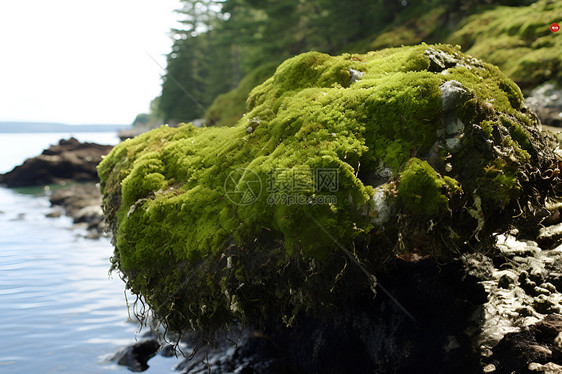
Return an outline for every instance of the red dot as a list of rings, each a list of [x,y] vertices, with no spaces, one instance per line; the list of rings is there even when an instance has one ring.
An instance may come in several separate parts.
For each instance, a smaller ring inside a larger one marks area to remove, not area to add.
[[[556,32],[560,30],[560,26],[556,23],[552,23],[550,27],[550,29],[552,32]]]

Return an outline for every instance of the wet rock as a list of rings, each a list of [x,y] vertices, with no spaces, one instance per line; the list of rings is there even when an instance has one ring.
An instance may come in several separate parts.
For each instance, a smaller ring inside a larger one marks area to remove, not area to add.
[[[557,250],[541,249],[535,241],[519,241],[514,238],[508,237],[501,240],[498,247],[502,256],[510,257],[511,269],[493,270],[492,279],[498,279],[497,287],[493,282],[485,280],[481,283],[485,285],[489,300],[484,306],[484,321],[480,335],[481,347],[487,347],[494,352],[484,361],[495,365],[497,373],[529,373],[527,365],[532,362],[543,365],[550,361],[560,365],[560,349],[556,342],[561,327],[562,317],[559,316],[562,297],[555,286],[560,280],[560,269],[562,261],[561,252]],[[507,289],[502,289],[500,280],[508,275],[512,279],[518,280]]]
[[[159,354],[164,357],[172,357],[176,356],[176,348],[171,344],[167,344],[163,346],[160,351]]]
[[[96,166],[102,160],[102,156],[108,154],[113,147],[108,145],[101,145],[93,143],[81,143],[73,137],[68,140],[60,140],[59,145],[54,145],[43,151],[41,155],[28,159],[21,165],[16,167],[11,171],[0,176],[0,184],[4,184],[9,187],[13,187],[34,186],[52,184],[62,184],[72,182],[79,182],[98,181]]]
[[[161,344],[156,339],[145,339],[123,349],[116,353],[111,360],[120,365],[125,366],[130,370],[134,372],[140,372],[145,371],[149,367],[147,363],[149,359],[155,356]]]
[[[96,239],[105,234],[106,225],[104,221],[103,214],[101,207],[102,197],[98,187],[94,184],[76,184],[60,189],[54,190],[49,197],[52,206],[57,206],[63,209],[66,216],[72,217],[75,224],[84,224],[88,232],[86,237],[90,239]]]
[[[289,365],[280,348],[273,342],[271,338],[255,331],[249,329],[244,331],[237,342],[229,341],[224,336],[214,340],[214,344],[210,346],[201,348],[191,357],[176,365],[175,369],[182,374],[193,374],[210,372],[214,374],[231,373],[270,374],[301,373],[297,368]]]

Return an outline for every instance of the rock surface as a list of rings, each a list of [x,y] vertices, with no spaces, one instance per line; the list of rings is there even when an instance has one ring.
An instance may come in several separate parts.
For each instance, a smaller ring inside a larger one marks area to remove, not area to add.
[[[110,152],[113,146],[90,143],[81,143],[73,137],[68,140],[60,140],[59,145],[54,145],[43,151],[41,155],[27,160],[21,165],[16,167],[11,171],[0,176],[0,183],[10,187],[39,186],[39,185],[58,184],[73,182],[94,182],[98,181],[98,177],[96,167],[103,157]]]
[[[160,343],[154,339],[144,339],[137,342],[130,346],[125,347],[115,354],[111,360],[116,362],[118,364],[126,367],[133,372],[142,372],[149,368],[147,363],[149,359],[155,356],[160,347]]]
[[[106,225],[104,221],[103,212],[101,208],[102,197],[98,186],[94,184],[75,184],[68,187],[54,190],[49,197],[52,206],[59,207],[64,211],[66,216],[72,217],[75,224],[82,224],[88,230],[87,238],[94,239],[106,234]],[[60,215],[60,211],[55,210],[47,216],[54,218]]]
[[[553,82],[547,82],[530,91],[526,97],[526,103],[538,116],[542,124],[557,127],[562,127],[562,88],[557,88]]]
[[[530,363],[545,364],[552,362],[561,366],[562,358],[560,349],[556,342],[558,334],[562,332],[562,247],[540,248],[534,240],[517,240],[513,237],[509,236],[499,240],[497,253],[482,259],[472,259],[472,270],[480,275],[482,284],[488,295],[488,300],[483,306],[483,316],[480,334],[476,342],[480,348],[483,363],[493,365],[496,369],[495,373],[521,373],[540,372],[535,364],[535,371],[530,371]]]
[[[128,288],[141,296],[171,332],[199,331],[199,337],[212,336],[235,323],[253,327],[274,342],[289,366],[308,372],[341,372],[350,367],[360,372],[372,367],[378,372],[479,372],[481,360],[522,320],[505,318],[504,314],[520,313],[538,323],[540,315],[558,312],[555,281],[545,275],[540,283],[533,275],[549,272],[547,257],[532,243],[493,249],[499,234],[515,227],[524,235],[534,234],[545,200],[556,196],[559,160],[553,140],[540,132],[538,119],[525,108],[520,90],[495,67],[448,46],[424,44],[357,55],[331,56],[309,52],[283,62],[272,77],[249,94],[247,115],[231,128],[163,127],[119,144],[99,166],[105,213],[114,236],[113,268],[120,270]],[[506,256],[517,270],[498,272],[494,264]],[[486,363],[488,370],[500,370],[502,359]],[[506,298],[523,292],[537,293],[508,302]],[[518,279],[524,269],[529,276]]]
[[[274,322],[260,330],[248,328],[239,336],[216,336],[209,347],[199,347],[194,356],[186,359],[175,368],[182,374],[202,373],[210,369],[213,374],[248,373],[261,374],[366,372],[387,373],[432,373],[455,374],[492,373],[501,374],[560,373],[562,360],[562,247],[540,249],[535,241],[508,236],[500,238],[498,246],[487,254],[467,254],[455,262],[443,265],[429,258],[413,262],[395,260],[386,273],[379,276],[379,283],[388,292],[374,299],[369,295],[340,309],[339,321],[330,322],[304,317],[295,326],[285,327]],[[181,343],[182,351],[188,354],[196,347],[198,341],[188,335]]]

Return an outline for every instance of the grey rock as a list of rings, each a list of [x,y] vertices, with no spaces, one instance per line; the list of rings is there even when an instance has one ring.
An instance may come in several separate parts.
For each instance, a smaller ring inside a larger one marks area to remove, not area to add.
[[[441,95],[442,107],[443,112],[447,112],[454,111],[460,102],[464,102],[469,95],[468,92],[461,83],[455,80],[449,80],[440,86]],[[462,127],[459,131],[462,131]]]
[[[535,112],[543,124],[559,127],[562,126],[562,88],[557,88],[555,84],[551,82],[546,82],[527,93],[525,103],[529,108]]]
[[[430,60],[430,71],[442,71],[448,68],[455,66],[459,62],[457,58],[450,54],[440,50],[436,50],[432,48],[427,48],[425,54]]]
[[[72,217],[75,224],[84,224],[88,231],[87,238],[92,239],[98,238],[105,234],[106,225],[103,218],[103,212],[101,208],[102,197],[98,187],[93,184],[77,184],[64,188],[53,191],[50,197],[50,201],[53,206],[57,206],[63,209],[66,216]]]
[[[365,72],[363,72],[349,68],[350,78],[350,84],[354,84],[353,83],[358,81],[363,77],[364,73]]]
[[[100,216],[102,218],[103,212],[100,205],[89,205],[78,210],[73,214],[74,222],[77,223],[84,222],[89,223],[97,219],[99,223]]]

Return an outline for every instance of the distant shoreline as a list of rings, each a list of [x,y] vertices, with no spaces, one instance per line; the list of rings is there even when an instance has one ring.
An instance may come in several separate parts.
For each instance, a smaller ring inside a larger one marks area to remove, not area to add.
[[[0,122],[0,133],[54,133],[59,132],[63,133],[74,132],[116,132],[130,127],[130,125],[108,124],[109,125],[101,124],[69,125],[60,123],[48,123],[26,122]]]

